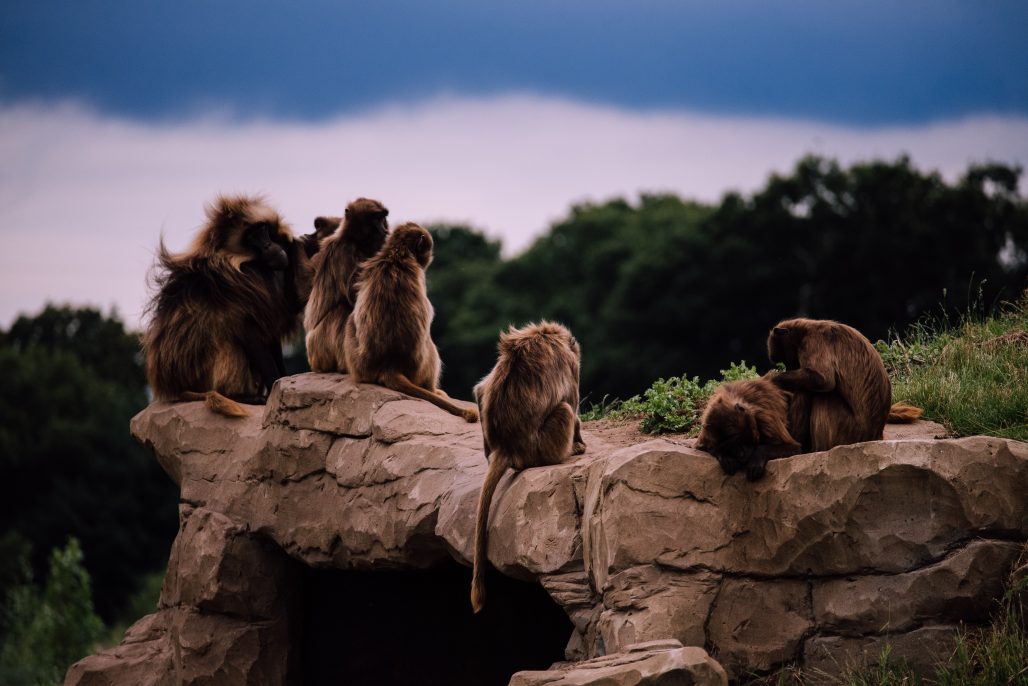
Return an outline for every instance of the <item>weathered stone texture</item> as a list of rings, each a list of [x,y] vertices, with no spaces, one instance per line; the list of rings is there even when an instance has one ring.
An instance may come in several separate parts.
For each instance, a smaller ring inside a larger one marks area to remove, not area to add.
[[[502,573],[539,582],[566,611],[575,628],[566,656],[577,661],[608,656],[601,669],[643,661],[670,662],[672,650],[641,658],[629,646],[658,639],[710,650],[735,676],[794,663],[838,672],[840,661],[864,659],[887,643],[922,667],[947,651],[955,625],[985,621],[1028,535],[1028,444],[993,438],[937,439],[942,427],[926,423],[887,428],[886,439],[772,462],[759,483],[723,475],[714,460],[678,437],[631,442],[610,440],[610,430],[584,431],[589,451],[566,464],[510,474],[500,483],[491,511],[489,558]],[[121,645],[73,666],[67,684],[283,683],[289,673],[290,558],[307,566],[365,570],[430,568],[451,560],[470,564],[477,493],[486,469],[479,428],[423,402],[374,386],[356,386],[341,375],[309,374],[280,380],[266,408],[241,421],[214,416],[199,403],[153,406],[133,419],[132,430],[182,489],[182,525],[171,556],[159,612],[134,625]],[[599,668],[586,663],[514,683],[580,683]]]

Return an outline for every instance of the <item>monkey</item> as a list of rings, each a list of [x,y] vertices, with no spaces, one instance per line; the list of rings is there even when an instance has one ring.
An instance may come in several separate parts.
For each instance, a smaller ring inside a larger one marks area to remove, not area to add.
[[[388,233],[388,209],[377,201],[360,197],[348,205],[345,211],[345,219],[334,217],[318,217],[314,226],[337,227],[342,223],[342,228],[323,240],[318,254],[312,261],[315,272],[312,291],[304,316],[308,362],[314,372],[346,372],[345,339],[345,326],[352,312],[356,296],[356,289],[361,263],[373,256],[381,249]]]
[[[354,383],[375,383],[429,402],[471,423],[479,421],[477,409],[458,407],[439,387],[442,360],[429,334],[434,312],[426,293],[425,272],[432,259],[433,241],[428,231],[413,222],[398,227],[389,235],[380,251],[364,263],[357,283],[353,312],[346,321],[344,348],[346,366]]]
[[[784,364],[786,371],[770,377],[773,383],[785,390],[810,394],[809,436],[811,450],[816,451],[827,450],[835,446],[882,439],[885,422],[913,422],[922,415],[921,409],[905,404],[891,405],[891,383],[881,358],[868,339],[852,327],[834,321],[797,318],[782,321],[771,329],[767,342],[770,362]]]
[[[713,454],[725,473],[731,475],[745,467],[747,480],[755,481],[763,475],[768,461],[801,453],[809,449],[810,394],[802,392],[787,392],[772,382],[773,372],[763,377],[724,383],[718,387],[707,402],[701,418],[701,429],[696,448]]]
[[[261,196],[220,196],[205,208],[207,221],[184,253],[173,254],[161,239],[152,278],[156,290],[147,310],[152,316],[142,339],[148,381],[157,401],[204,400],[210,410],[229,417],[244,417],[248,411],[239,403],[262,404],[275,381],[285,374],[281,341],[295,332],[311,286],[311,269],[306,250],[316,240],[309,236],[294,238],[289,227]]]
[[[586,450],[578,414],[581,351],[578,343],[569,330],[561,324],[545,321],[519,329],[511,328],[500,335],[497,361],[494,367],[474,388],[474,395],[481,415],[484,452],[489,465],[480,493],[476,521],[471,602],[474,612],[480,612],[485,602],[484,570],[487,560],[488,517],[493,494],[500,479],[509,467],[516,470],[563,462],[569,454],[578,455]]]

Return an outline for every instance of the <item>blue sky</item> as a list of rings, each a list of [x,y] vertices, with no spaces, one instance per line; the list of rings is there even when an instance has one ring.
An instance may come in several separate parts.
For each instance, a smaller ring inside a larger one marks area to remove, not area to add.
[[[686,109],[708,113],[791,117],[859,125],[909,124],[977,114],[1028,112],[1028,3],[1017,1],[887,0],[695,1],[521,0],[517,2],[388,0],[372,2],[237,0],[8,0],[0,14],[0,102],[76,99],[106,112],[141,118],[175,118],[217,108],[239,115],[314,120],[442,94],[474,95],[527,92],[635,109]]]
[[[576,204],[662,191],[714,203],[727,191],[751,192],[810,152],[850,162],[909,155],[915,165],[954,180],[974,162],[1028,163],[1028,2],[935,0],[635,1],[582,0],[330,2],[326,0],[6,0],[0,7],[0,277],[0,326],[51,301],[117,308],[130,325],[138,326],[147,300],[146,276],[161,234],[172,249],[183,248],[203,221],[203,205],[219,193],[262,192],[300,232],[319,214],[339,214],[349,200],[363,195],[383,200],[396,220],[465,222],[503,241],[507,254],[522,250]]]

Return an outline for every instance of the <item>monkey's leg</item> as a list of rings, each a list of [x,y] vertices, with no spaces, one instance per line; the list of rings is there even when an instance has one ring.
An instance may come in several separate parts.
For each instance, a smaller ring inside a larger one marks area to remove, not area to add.
[[[572,455],[578,455],[583,453],[586,451],[587,447],[581,434],[581,422],[580,418],[576,413],[575,417],[572,450]]]
[[[275,340],[271,347],[271,353],[275,360],[278,372],[279,378],[286,376],[283,352],[281,342],[280,340]],[[268,389],[270,393],[270,387]]]
[[[430,391],[415,385],[405,375],[398,373],[385,373],[380,376],[381,383],[386,387],[429,402],[452,414],[462,417],[471,424],[478,420],[478,411],[473,409],[464,409]]]
[[[571,454],[576,416],[570,405],[564,401],[555,407],[543,422],[538,433],[536,456],[538,463],[524,466],[538,466],[544,464],[560,464]],[[517,463],[521,456],[511,456],[515,467],[520,467]]]
[[[785,390],[794,391],[805,391],[821,393],[832,391],[835,387],[835,379],[826,376],[810,368],[802,368],[784,372],[771,377],[772,382]]]

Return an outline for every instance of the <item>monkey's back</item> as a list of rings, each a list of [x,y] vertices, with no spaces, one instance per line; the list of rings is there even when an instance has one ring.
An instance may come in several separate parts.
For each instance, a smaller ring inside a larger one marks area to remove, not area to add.
[[[152,318],[143,339],[148,380],[157,399],[172,400],[187,391],[217,390],[230,393],[252,393],[254,382],[249,374],[221,374],[235,379],[231,385],[243,388],[216,388],[216,371],[232,363],[231,358],[241,358],[236,367],[246,368],[245,354],[239,336],[244,326],[266,341],[276,340],[283,325],[281,313],[275,311],[272,292],[265,281],[266,276],[245,265],[241,270],[219,268],[201,260],[180,266],[162,258],[162,272],[155,277],[159,289],[150,306]]]
[[[556,407],[570,398],[577,380],[574,375],[577,362],[569,351],[558,345],[537,340],[534,344],[501,354],[500,360],[481,385],[483,389],[481,421],[491,443],[515,461],[524,461],[528,466],[552,462],[553,456],[539,455],[539,429]],[[577,413],[577,407],[571,409]]]
[[[425,292],[424,273],[413,260],[397,260],[373,258],[364,264],[359,282],[351,321],[356,347],[347,353],[355,368],[350,370],[364,379],[384,371],[402,373],[418,385],[423,385],[416,378],[424,375],[425,367],[434,365],[438,373],[438,354],[431,340],[429,331],[434,312]]]
[[[853,327],[834,321],[807,320],[811,326],[809,344],[824,347],[831,351],[834,363],[836,388],[833,393],[811,395],[811,427],[815,450],[839,444],[881,439],[891,404],[891,383],[880,356],[867,338]],[[853,421],[843,421],[839,418],[851,416]]]

